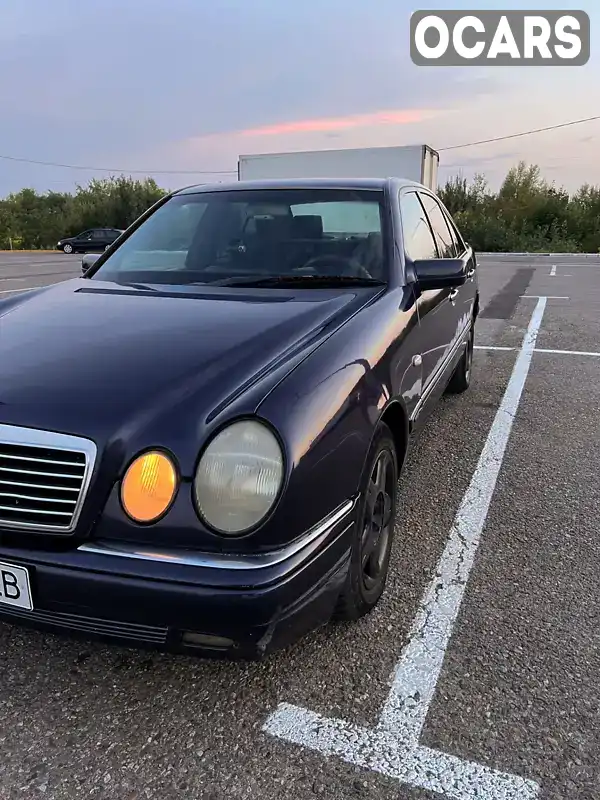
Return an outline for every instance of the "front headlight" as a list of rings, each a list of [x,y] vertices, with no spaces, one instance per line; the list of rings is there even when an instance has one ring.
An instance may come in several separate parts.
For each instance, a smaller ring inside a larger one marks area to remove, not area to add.
[[[212,440],[200,459],[194,482],[194,492],[198,512],[208,526],[221,533],[234,534],[241,533],[254,527],[266,516],[276,500],[282,484],[284,471],[282,450],[276,437],[265,424],[254,420],[240,420],[229,425]]]

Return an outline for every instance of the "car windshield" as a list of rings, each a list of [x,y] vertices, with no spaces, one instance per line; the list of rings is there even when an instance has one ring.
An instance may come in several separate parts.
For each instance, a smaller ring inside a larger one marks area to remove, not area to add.
[[[386,282],[388,270],[385,257],[383,192],[379,190],[307,189],[231,190],[208,191],[175,195],[160,206],[93,272],[92,279],[123,283],[140,282],[171,285],[194,284],[252,285],[275,286],[288,280],[318,285],[330,280],[351,283]]]

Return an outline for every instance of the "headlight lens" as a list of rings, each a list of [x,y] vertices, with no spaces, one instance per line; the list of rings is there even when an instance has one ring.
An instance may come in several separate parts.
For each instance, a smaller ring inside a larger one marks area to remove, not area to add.
[[[174,464],[168,456],[158,451],[149,451],[136,458],[128,468],[121,485],[121,500],[124,510],[130,518],[137,522],[152,522],[161,516],[169,507],[175,495],[177,484],[177,474]]]
[[[277,438],[265,424],[252,420],[241,420],[230,425],[223,430],[210,442],[199,463],[194,482],[195,499],[199,513],[208,525],[219,532],[233,534],[246,531],[258,524],[267,514],[276,500],[283,481],[283,455]]]

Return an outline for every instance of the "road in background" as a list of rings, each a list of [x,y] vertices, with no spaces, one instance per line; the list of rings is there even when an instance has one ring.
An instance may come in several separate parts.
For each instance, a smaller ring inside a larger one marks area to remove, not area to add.
[[[598,645],[600,550],[597,519],[600,506],[600,356],[600,315],[600,258],[575,256],[485,256],[479,256],[482,311],[477,330],[473,385],[465,395],[445,398],[433,415],[411,453],[401,480],[401,501],[389,582],[380,606],[360,623],[330,625],[263,663],[235,664],[161,655],[38,633],[0,624],[3,667],[0,682],[0,798],[99,799],[248,800],[376,798],[380,800],[433,800],[440,796],[269,735],[263,725],[280,703],[294,704],[315,713],[371,728],[376,725],[389,692],[392,673],[407,642],[421,598],[429,585],[498,410],[539,297],[548,297],[531,362],[472,570],[419,743],[451,757],[522,777],[541,786],[540,800],[595,800],[600,784],[600,649]],[[81,256],[0,254],[0,290],[7,294],[79,275]],[[488,792],[481,800],[500,800]]]
[[[14,253],[0,252],[0,298],[16,290],[38,286],[43,286],[75,277],[81,273],[81,255],[66,255],[57,250],[55,254],[45,253],[41,254],[12,252]]]

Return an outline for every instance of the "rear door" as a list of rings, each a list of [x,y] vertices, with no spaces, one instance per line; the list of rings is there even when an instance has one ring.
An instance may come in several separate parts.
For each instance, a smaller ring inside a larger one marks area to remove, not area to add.
[[[449,289],[424,291],[417,297],[417,306],[420,323],[420,339],[422,366],[422,397],[427,394],[432,382],[436,379],[438,369],[450,347],[452,338],[452,316],[448,306]],[[435,259],[439,257],[435,236],[416,189],[410,189],[401,191],[400,200],[405,258],[411,261]]]
[[[121,235],[121,231],[116,229],[108,229],[106,230],[107,238],[107,244],[111,244]]]

